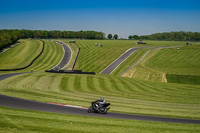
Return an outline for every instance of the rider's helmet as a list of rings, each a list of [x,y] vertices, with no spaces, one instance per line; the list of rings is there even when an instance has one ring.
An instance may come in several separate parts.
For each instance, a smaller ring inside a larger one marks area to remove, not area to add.
[[[103,96],[102,98],[100,98],[101,101],[105,101],[104,100]]]

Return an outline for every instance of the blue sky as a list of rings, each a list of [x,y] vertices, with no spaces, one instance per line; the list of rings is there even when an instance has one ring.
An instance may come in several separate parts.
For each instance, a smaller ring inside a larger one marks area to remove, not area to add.
[[[86,30],[90,30],[101,31],[107,34],[117,34],[121,37],[126,38],[130,35],[136,34],[139,35],[145,35],[159,32],[182,31],[187,31],[200,32],[200,0],[169,0],[165,1],[161,0],[97,0],[99,1],[91,0],[27,0],[0,0],[0,29],[29,29],[33,30],[37,29],[44,30],[68,30],[73,31]]]

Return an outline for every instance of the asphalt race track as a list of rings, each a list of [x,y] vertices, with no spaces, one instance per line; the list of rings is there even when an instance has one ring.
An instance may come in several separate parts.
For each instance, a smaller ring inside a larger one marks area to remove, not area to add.
[[[4,74],[0,75],[0,81],[10,77],[22,74],[26,73],[24,72],[20,73],[14,73]]]
[[[142,115],[126,114],[117,113],[109,112],[106,114],[87,113],[87,109],[71,107],[66,106],[58,105],[47,103],[38,102],[29,100],[12,97],[0,94],[0,106],[3,106],[13,108],[29,110],[42,111],[46,112],[50,112],[66,114],[80,115],[85,116],[102,117],[109,118],[128,119],[134,120],[151,121],[163,122],[174,123],[196,124],[200,124],[200,120],[185,119],[173,118],[162,117],[146,116]],[[17,75],[22,74],[24,73],[14,73],[10,74],[4,74],[0,75],[0,80],[1,80]],[[91,104],[89,103],[88,103],[89,105]]]
[[[64,51],[64,55],[61,61],[57,66],[60,66],[58,67],[62,68],[67,65],[71,58],[72,54],[71,48],[66,44],[58,41],[55,41],[60,44],[61,44],[65,52]]]
[[[99,73],[101,74],[105,74],[109,75],[111,73],[122,63],[124,62],[122,61],[124,61],[133,53],[137,50],[143,48],[147,48],[145,47],[134,47],[136,48],[132,48],[128,50],[113,62],[108,66],[101,72]]]

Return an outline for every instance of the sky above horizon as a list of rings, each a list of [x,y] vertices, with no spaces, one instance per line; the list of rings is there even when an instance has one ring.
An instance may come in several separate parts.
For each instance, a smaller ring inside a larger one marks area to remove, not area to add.
[[[114,35],[114,34],[118,34],[120,38],[128,38],[129,35],[147,35],[160,32],[181,31],[185,31],[200,32],[200,0],[169,0],[165,1],[161,0],[101,0],[97,1],[93,0],[75,0],[77,1],[67,0],[31,0],[27,1],[23,0],[0,0],[1,7],[0,10],[0,29],[19,29],[42,30],[63,30],[72,31],[89,30],[100,31],[106,33],[106,35],[110,33]]]

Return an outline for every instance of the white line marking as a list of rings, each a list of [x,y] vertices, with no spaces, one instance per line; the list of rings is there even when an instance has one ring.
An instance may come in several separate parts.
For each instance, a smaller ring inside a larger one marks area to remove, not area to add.
[[[136,50],[134,51],[124,60],[112,71],[109,75],[113,73],[112,72],[116,69],[126,60],[133,54]]]
[[[86,107],[79,106],[71,105],[63,105],[68,107],[79,108],[86,109]]]
[[[106,69],[110,66],[117,60],[122,56],[130,50],[134,48],[131,48],[125,51],[126,52],[121,55],[115,60],[98,74],[101,74]],[[111,74],[112,72],[110,73]],[[122,64],[120,63],[120,64]],[[135,48],[135,47],[134,47]],[[118,66],[117,66],[118,67]],[[114,71],[114,70],[113,70]]]

